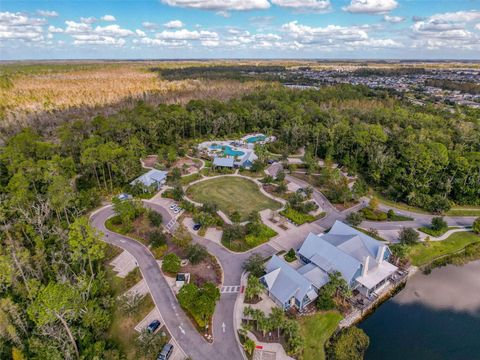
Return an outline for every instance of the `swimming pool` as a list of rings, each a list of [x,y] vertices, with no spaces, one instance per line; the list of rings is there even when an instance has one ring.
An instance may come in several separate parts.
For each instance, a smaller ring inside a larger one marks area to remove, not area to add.
[[[265,135],[257,135],[259,136],[255,136],[248,138],[247,138],[246,142],[249,143],[253,143],[261,141],[263,141],[267,138],[266,137]]]
[[[224,149],[224,155],[231,156],[243,156],[245,153],[241,151],[237,150],[233,150],[231,147],[227,146],[225,146]]]
[[[229,156],[243,156],[245,153],[242,151],[237,150],[233,150],[230,146],[225,146],[213,144],[208,147],[212,150],[223,150],[224,155]]]

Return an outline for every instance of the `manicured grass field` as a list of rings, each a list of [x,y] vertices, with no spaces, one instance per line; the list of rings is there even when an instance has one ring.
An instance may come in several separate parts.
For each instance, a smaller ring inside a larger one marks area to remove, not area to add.
[[[265,209],[269,209],[276,210],[280,208],[281,204],[267,197],[261,193],[257,185],[253,182],[244,178],[227,176],[208,180],[195,184],[187,190],[188,195],[195,201],[202,203],[208,202],[212,202],[218,205],[219,209],[229,216],[236,210],[240,213],[242,221],[246,220],[249,214],[254,211],[258,212]]]
[[[461,250],[466,246],[473,243],[480,242],[480,236],[470,232],[458,232],[453,234],[443,241],[431,241],[428,245],[424,243],[419,243],[409,247],[408,256],[414,265],[419,266],[427,264],[439,257],[448,254],[454,253]]]
[[[303,317],[299,320],[300,326],[300,330],[305,340],[305,345],[302,360],[325,360],[325,352],[324,347],[326,342],[334,332],[338,324],[342,320],[342,315],[337,312],[323,312],[325,313],[320,313],[310,316]]]

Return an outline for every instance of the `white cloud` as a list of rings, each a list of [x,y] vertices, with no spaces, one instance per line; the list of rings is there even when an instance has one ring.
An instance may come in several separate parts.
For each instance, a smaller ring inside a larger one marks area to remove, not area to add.
[[[462,11],[446,13],[436,14],[432,16],[428,19],[432,21],[447,22],[460,22],[462,23],[475,21],[480,20],[480,11],[476,10],[469,11]]]
[[[190,31],[186,29],[174,31],[164,31],[157,33],[155,37],[158,39],[167,40],[217,40],[219,35],[215,32],[207,31],[203,30],[201,31],[193,30],[195,31]]]
[[[291,8],[293,9],[300,10],[321,11],[319,12],[330,10],[331,6],[330,0],[271,0],[271,3],[281,7]]]
[[[88,18],[81,17],[80,20],[80,22],[87,24],[91,24],[97,21],[98,20],[94,17],[86,17]]]
[[[57,17],[59,15],[58,12],[54,11],[44,10],[37,10],[37,14],[44,17]]]
[[[48,32],[51,33],[62,33],[64,29],[56,27],[52,25],[51,24],[48,28]]]
[[[145,28],[150,30],[158,28],[158,24],[152,22],[146,21],[144,22],[142,22],[142,26]]]
[[[404,46],[403,44],[399,42],[392,39],[366,39],[368,40],[364,40],[351,42],[347,45],[354,46],[365,48],[403,48]]]
[[[178,20],[172,20],[164,24],[163,25],[167,28],[171,29],[180,28],[184,27],[184,25],[182,21]]]
[[[292,22],[282,25],[282,29],[290,36],[292,37],[300,43],[305,44],[332,44],[333,42],[338,40],[343,41],[356,41],[368,39],[368,35],[365,30],[357,27],[345,27],[334,25],[329,25],[325,27],[310,27],[312,26],[298,24],[298,21],[292,21]]]
[[[398,16],[394,16],[384,15],[384,21],[395,24],[397,23],[401,23],[405,21],[407,19],[404,17]]]
[[[231,15],[228,11],[220,10],[215,13],[216,15],[221,16],[225,18],[229,18]]]
[[[0,38],[2,41],[13,40],[21,40],[27,42],[40,42],[44,40],[43,31],[43,25],[45,25],[45,20],[43,19],[31,18],[24,14],[20,13],[0,12]]]
[[[351,0],[350,5],[343,7],[342,9],[349,12],[354,13],[382,14],[387,13],[397,8],[398,4],[396,0]]]
[[[113,22],[117,20],[116,19],[115,16],[107,14],[102,17],[101,16],[101,20],[109,22]]]
[[[480,37],[468,29],[469,23],[480,20],[480,11],[471,10],[473,11],[464,11],[436,14],[415,23],[411,27],[414,39],[412,46],[418,48],[423,47],[432,50],[444,48],[447,49],[480,49]]]
[[[134,32],[128,29],[122,29],[119,25],[115,24],[104,26],[97,26],[93,29],[91,25],[82,22],[78,23],[74,21],[66,21],[67,28],[65,29],[65,33],[71,35],[74,40],[74,45],[108,45],[123,46],[126,42],[124,38],[135,34]]]
[[[146,37],[146,33],[143,31],[139,29],[136,29],[135,32],[139,37]]]
[[[480,23],[475,25],[475,29],[480,30]]]
[[[167,5],[180,7],[200,9],[206,10],[223,11],[231,11],[235,10],[239,11],[252,10],[266,9],[270,7],[270,3],[266,0],[162,0],[162,4],[163,3]]]

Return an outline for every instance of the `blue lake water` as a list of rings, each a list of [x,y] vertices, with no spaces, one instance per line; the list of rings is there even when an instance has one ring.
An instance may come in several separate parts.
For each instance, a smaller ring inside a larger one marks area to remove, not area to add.
[[[433,270],[431,274],[427,275],[419,273],[410,278],[406,287],[393,298],[384,303],[369,317],[359,325],[370,337],[370,346],[366,354],[366,360],[480,360],[480,260],[459,267],[451,265]]]

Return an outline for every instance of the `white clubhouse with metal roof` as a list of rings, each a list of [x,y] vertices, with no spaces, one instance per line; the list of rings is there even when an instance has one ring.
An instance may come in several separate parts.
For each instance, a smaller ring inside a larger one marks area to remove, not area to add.
[[[301,310],[316,298],[319,290],[329,281],[329,274],[338,270],[351,289],[356,289],[365,296],[369,297],[386,284],[391,276],[397,271],[397,267],[388,262],[391,255],[390,249],[383,243],[337,220],[329,232],[329,233],[317,235],[310,233],[298,251],[298,257],[304,265],[296,270],[277,256],[272,257],[266,267],[267,274],[260,279],[266,287],[270,296],[285,310],[293,306]]]

